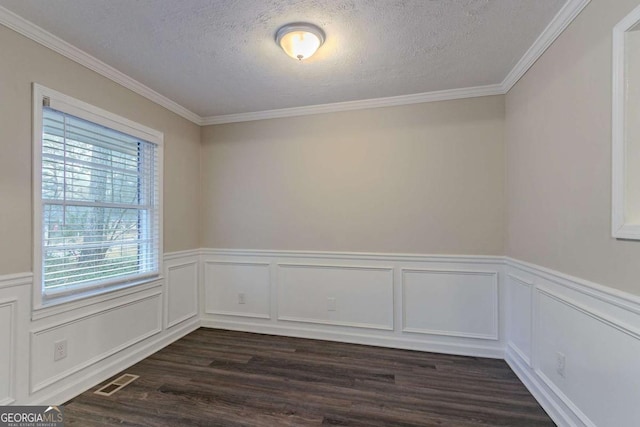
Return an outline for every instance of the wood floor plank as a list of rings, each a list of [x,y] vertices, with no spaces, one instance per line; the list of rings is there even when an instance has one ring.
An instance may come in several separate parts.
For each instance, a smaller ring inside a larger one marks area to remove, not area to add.
[[[503,360],[448,355],[312,340],[201,328],[124,371],[141,377],[110,397],[93,394],[101,384],[69,401],[65,406],[65,418],[69,426],[100,427],[114,425],[137,427],[144,426],[254,426],[258,427],[339,425],[376,427],[381,426],[455,426],[466,427],[489,426],[551,426],[555,425]]]

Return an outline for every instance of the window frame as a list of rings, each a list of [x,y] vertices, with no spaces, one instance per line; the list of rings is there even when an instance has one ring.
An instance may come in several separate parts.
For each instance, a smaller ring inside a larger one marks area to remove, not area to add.
[[[65,303],[86,299],[119,290],[142,286],[162,279],[163,269],[163,164],[164,138],[163,133],[107,111],[33,82],[33,133],[32,138],[33,228],[33,312]],[[78,286],[68,292],[61,292],[57,295],[46,296],[43,283],[43,231],[42,227],[43,215],[42,182],[42,143],[43,121],[43,103],[47,98],[51,108],[108,128],[124,133],[156,145],[157,165],[157,203],[156,210],[158,218],[158,249],[157,258],[158,272],[130,281],[126,281],[109,284]]]
[[[640,213],[637,202],[633,204],[630,200],[635,199],[638,189],[637,179],[629,179],[627,171],[637,169],[639,165],[637,157],[629,154],[632,149],[638,150],[630,142],[628,136],[627,118],[628,110],[628,76],[626,46],[625,34],[640,25],[640,6],[638,6],[625,17],[613,28],[612,35],[612,153],[611,164],[612,168],[611,219],[611,234],[613,238],[629,240],[640,240]]]

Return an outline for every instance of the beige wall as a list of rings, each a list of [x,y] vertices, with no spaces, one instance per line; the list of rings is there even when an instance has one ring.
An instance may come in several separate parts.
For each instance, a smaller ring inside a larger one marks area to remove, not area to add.
[[[199,127],[93,72],[0,25],[0,137],[0,274],[31,271],[31,85],[34,81],[159,130],[165,133],[165,252],[199,247],[467,254],[503,254],[640,295],[640,242],[618,241],[610,237],[611,83],[611,28],[637,4],[637,0],[593,1],[505,97],[488,97],[339,113],[203,127]],[[198,156],[202,172],[198,177]],[[506,164],[506,198],[504,170]]]
[[[612,27],[638,4],[638,0],[592,0],[588,6],[506,96],[507,188],[508,213],[507,254],[512,257],[531,262],[615,288],[640,295],[640,242],[615,240],[611,236],[610,226],[611,198],[611,84]]]
[[[202,131],[202,246],[220,248],[470,254],[503,254],[504,168],[503,139],[504,97],[488,97],[301,117],[209,126]]]
[[[164,223],[165,252],[198,248],[199,192],[198,159],[200,139],[199,127],[111,81],[4,27],[0,26],[0,227],[0,275],[32,271],[31,134],[32,94],[31,83],[35,82],[163,132],[165,140]]]

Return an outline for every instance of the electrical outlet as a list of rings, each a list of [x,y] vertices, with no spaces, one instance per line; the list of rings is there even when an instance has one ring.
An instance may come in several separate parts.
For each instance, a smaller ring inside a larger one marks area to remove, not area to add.
[[[54,361],[57,361],[67,357],[67,340],[60,340],[62,341],[55,342],[54,345]]]
[[[246,298],[245,293],[238,293],[238,304],[246,304]]]
[[[560,352],[556,352],[556,370],[559,376],[563,378],[565,377],[566,358],[564,354]]]
[[[327,307],[328,311],[335,311],[337,310],[336,305],[336,298],[334,297],[328,297],[327,300]]]

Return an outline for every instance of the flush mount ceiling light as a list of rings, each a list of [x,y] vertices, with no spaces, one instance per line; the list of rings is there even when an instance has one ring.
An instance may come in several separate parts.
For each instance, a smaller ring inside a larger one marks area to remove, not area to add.
[[[324,33],[320,28],[312,24],[304,23],[296,23],[283,26],[276,32],[276,41],[289,56],[300,61],[308,58],[313,55],[324,42]]]

